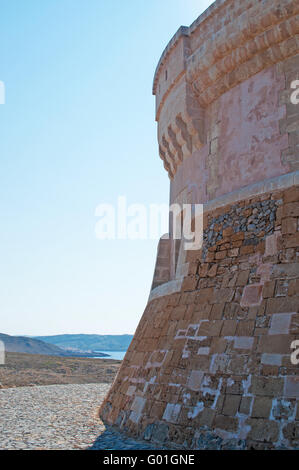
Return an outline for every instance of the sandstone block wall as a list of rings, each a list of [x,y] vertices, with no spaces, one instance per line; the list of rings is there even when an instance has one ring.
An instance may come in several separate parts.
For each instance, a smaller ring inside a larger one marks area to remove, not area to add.
[[[117,426],[125,432],[168,445],[202,449],[287,448],[299,447],[299,385],[298,366],[292,365],[290,358],[290,343],[299,336],[299,185],[282,192],[275,192],[224,207],[205,215],[205,241],[202,250],[188,253],[189,271],[180,292],[153,300],[147,306],[117,377],[100,413],[106,423]]]
[[[103,420],[127,433],[170,446],[194,449],[256,449],[299,448],[299,366],[291,363],[291,343],[299,337],[299,106],[291,102],[291,83],[299,78],[299,5],[297,0],[218,0],[189,27],[181,27],[163,52],[155,74],[153,91],[156,97],[159,152],[170,178],[170,203],[200,203],[204,205],[204,233],[202,249],[185,252],[183,243],[173,239],[173,227],[170,223],[169,239],[162,237],[159,244],[155,271],[148,303],[115,381],[100,411]]]

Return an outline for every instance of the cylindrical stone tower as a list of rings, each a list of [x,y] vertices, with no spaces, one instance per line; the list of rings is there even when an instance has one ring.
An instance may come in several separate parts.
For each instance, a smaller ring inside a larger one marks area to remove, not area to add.
[[[208,449],[291,448],[299,447],[299,377],[295,354],[291,357],[293,342],[299,339],[299,96],[297,91],[299,76],[299,4],[297,0],[218,0],[189,27],[181,27],[163,52],[155,74],[153,92],[156,97],[156,119],[158,123],[159,154],[170,177],[170,203],[204,203],[204,234],[202,250],[184,251],[184,243],[163,237],[159,244],[154,278],[148,304],[116,379],[101,409],[101,419],[127,433],[171,447]]]

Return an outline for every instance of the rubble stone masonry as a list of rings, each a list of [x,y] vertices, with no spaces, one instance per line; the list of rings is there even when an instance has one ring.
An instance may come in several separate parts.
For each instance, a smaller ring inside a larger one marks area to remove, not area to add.
[[[115,381],[100,410],[103,421],[131,435],[175,448],[202,449],[256,449],[299,448],[299,366],[291,362],[291,343],[299,338],[299,105],[291,103],[291,83],[299,78],[299,4],[297,0],[218,0],[188,28],[181,27],[164,51],[155,74],[153,91],[156,96],[159,152],[170,178],[170,202],[204,204],[204,229],[203,244],[200,250],[184,251],[184,244],[172,239],[173,229],[170,225],[170,238],[162,237],[159,244],[154,278],[148,303]]]

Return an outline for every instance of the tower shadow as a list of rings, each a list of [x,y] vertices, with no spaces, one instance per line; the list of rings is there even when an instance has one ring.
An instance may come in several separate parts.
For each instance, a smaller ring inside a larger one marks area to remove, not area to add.
[[[127,436],[121,433],[110,427],[106,427],[105,431],[99,435],[87,450],[166,450],[166,447],[158,444],[150,443],[150,445],[147,441],[135,439]]]

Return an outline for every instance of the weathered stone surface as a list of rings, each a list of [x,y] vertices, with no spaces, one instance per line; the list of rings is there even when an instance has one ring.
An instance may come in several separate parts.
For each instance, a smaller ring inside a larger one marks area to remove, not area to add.
[[[285,378],[284,395],[286,397],[292,397],[299,398],[299,377],[294,376],[290,376]]]
[[[138,332],[102,410],[104,420],[144,439],[170,446],[173,438],[175,445],[208,448],[280,448],[281,427],[286,419],[291,423],[295,418],[299,387],[296,375],[286,375],[291,368],[290,357],[290,345],[296,330],[298,298],[296,289],[299,277],[297,270],[275,259],[275,265],[264,261],[265,252],[233,257],[233,263],[227,266],[226,270],[211,277],[208,270],[202,273],[201,284],[193,291],[161,297],[149,303],[140,324]],[[260,304],[247,307],[242,301],[245,288],[259,286],[264,298]],[[271,193],[255,200],[265,202],[287,197],[290,189],[281,194]],[[158,343],[152,340],[160,324],[167,325]],[[221,215],[205,215],[208,224],[219,223]],[[234,243],[236,233],[232,232],[226,243]],[[220,211],[224,220],[230,209],[226,207]],[[286,438],[283,445],[292,447],[292,438]],[[205,426],[199,437],[195,437],[199,426]],[[119,413],[113,411],[119,407],[124,412],[118,421]],[[239,242],[245,243],[247,239],[245,231]],[[290,427],[283,431],[289,436],[293,436]],[[229,440],[226,433],[233,433],[235,437]],[[243,203],[242,216],[248,205]],[[202,259],[198,256],[199,271]],[[283,242],[279,252],[284,253]],[[204,257],[205,248],[200,253]]]
[[[251,430],[249,431],[248,438],[256,441],[267,442],[272,443],[277,442],[279,435],[279,426],[277,422],[271,421],[264,419],[248,419],[248,425],[251,426]]]
[[[270,0],[261,2],[217,0],[190,28],[182,28],[170,42],[157,68],[154,87],[157,103],[158,138],[160,155],[171,179],[170,203],[204,203],[203,242],[201,249],[184,251],[184,243],[172,239],[174,230],[171,224],[169,242],[160,244],[153,285],[149,301],[123,364],[101,410],[102,420],[130,434],[169,446],[206,449],[254,448],[258,449],[291,448],[298,446],[298,393],[297,368],[290,361],[291,343],[299,335],[299,185],[299,145],[298,130],[299,108],[290,103],[290,79],[298,74],[299,66],[297,17],[299,6],[292,0]]]

